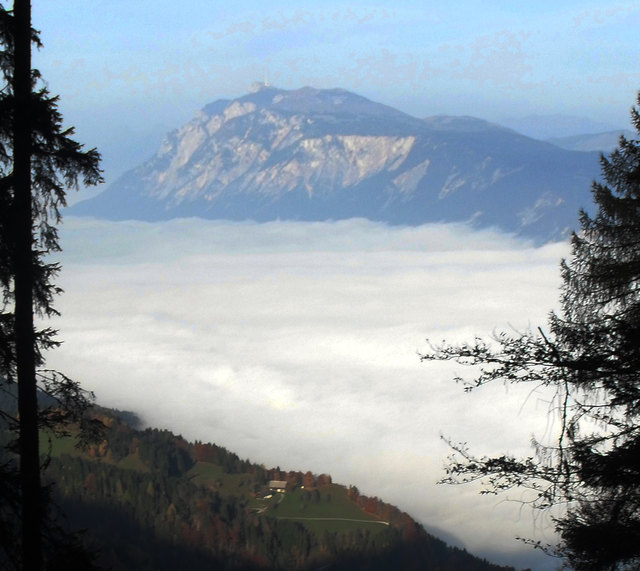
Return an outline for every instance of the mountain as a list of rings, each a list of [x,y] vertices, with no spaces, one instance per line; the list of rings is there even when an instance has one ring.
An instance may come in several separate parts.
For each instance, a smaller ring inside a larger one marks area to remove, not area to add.
[[[620,135],[628,139],[636,137],[633,132],[626,130],[618,130],[599,133],[584,134],[567,137],[551,138],[546,141],[567,150],[580,151],[598,151],[604,153],[611,153],[618,145]]]
[[[330,475],[270,468],[244,460],[219,445],[189,442],[167,431],[137,428],[134,415],[100,408],[96,417],[107,427],[102,441],[83,452],[76,448],[72,436],[53,439],[46,478],[54,482],[53,493],[71,528],[86,528],[84,542],[97,552],[99,565],[117,571],[151,569],[156,571],[220,569],[231,570],[369,570],[438,569],[444,571],[514,571],[511,567],[497,566],[457,548],[450,547],[427,532],[407,514],[375,497],[364,496],[354,487],[333,483]]]
[[[473,117],[434,117],[419,119],[342,89],[319,90],[308,87],[291,91],[262,85],[249,94],[234,100],[219,100],[204,107],[193,120],[168,135],[156,156],[123,175],[98,196],[72,206],[67,213],[117,219],[157,220],[193,216],[216,219],[268,221],[277,219],[320,220],[362,217],[391,224],[413,225],[438,221],[472,221],[477,226],[493,226],[540,241],[565,237],[576,221],[578,209],[591,205],[590,183],[599,174],[599,154],[568,151]]]
[[[616,127],[606,123],[579,116],[558,114],[541,115],[537,113],[523,117],[503,119],[500,123],[518,132],[530,137],[541,140],[547,140],[553,138],[561,138],[579,135],[614,131]]]

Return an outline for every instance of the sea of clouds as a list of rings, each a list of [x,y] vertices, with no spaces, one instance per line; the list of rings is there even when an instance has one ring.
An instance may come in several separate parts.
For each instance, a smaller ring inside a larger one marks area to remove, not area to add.
[[[460,341],[488,335],[498,329],[523,330],[545,324],[548,312],[559,304],[559,260],[570,252],[566,243],[538,247],[493,231],[479,231],[457,224],[397,228],[362,220],[320,223],[277,222],[264,224],[218,222],[188,219],[157,223],[103,221],[67,218],[63,226],[60,283],[65,291],[56,304],[63,316],[54,321],[64,345],[48,355],[48,363],[94,391],[100,404],[137,412],[147,425],[171,429],[189,439],[214,442],[268,467],[330,473],[336,482],[357,485],[361,492],[396,504],[444,538],[498,562],[551,569],[556,563],[527,553],[516,535],[552,541],[548,517],[534,515],[518,501],[479,495],[476,487],[437,485],[448,450],[440,435],[466,442],[476,452],[530,454],[530,437],[553,438],[554,426],[548,415],[550,396],[534,387],[490,386],[468,394],[451,379],[461,369],[452,363],[421,363],[418,353],[429,349],[426,339]]]

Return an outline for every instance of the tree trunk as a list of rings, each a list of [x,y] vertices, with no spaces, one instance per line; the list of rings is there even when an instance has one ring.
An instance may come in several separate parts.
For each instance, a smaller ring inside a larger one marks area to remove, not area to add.
[[[42,513],[38,427],[38,409],[35,370],[36,364],[33,301],[34,274],[33,269],[33,220],[31,190],[31,143],[30,104],[32,87],[31,82],[31,9],[30,0],[15,0],[14,5],[15,28],[14,33],[14,71],[13,86],[15,101],[13,132],[13,164],[14,204],[13,221],[15,225],[13,257],[15,277],[15,336],[18,386],[18,405],[20,422],[19,437],[22,513],[22,564],[25,571],[40,571],[43,564],[41,531]]]

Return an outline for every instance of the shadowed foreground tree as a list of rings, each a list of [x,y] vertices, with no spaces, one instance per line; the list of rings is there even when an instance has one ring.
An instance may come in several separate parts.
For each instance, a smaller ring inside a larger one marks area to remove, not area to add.
[[[603,184],[594,183],[592,189],[597,211],[593,217],[581,211],[581,232],[573,234],[571,256],[561,264],[562,279],[561,310],[550,315],[548,331],[520,334],[499,333],[489,342],[477,338],[473,343],[454,345],[444,342],[420,357],[424,360],[450,360],[473,367],[472,379],[462,380],[469,390],[500,380],[511,383],[529,383],[555,389],[554,412],[559,420],[558,440],[550,446],[534,441],[532,457],[476,457],[463,445],[455,445],[447,467],[445,482],[456,483],[482,480],[487,486],[483,492],[496,493],[523,487],[533,492],[533,507],[543,509],[560,505],[562,514],[553,519],[561,543],[548,551],[566,558],[569,565],[578,570],[619,570],[640,568],[640,140],[623,138],[609,158],[601,157]],[[640,115],[636,106],[631,113],[636,132],[640,133]]]
[[[43,370],[43,351],[56,346],[55,332],[49,328],[37,331],[33,316],[48,317],[57,314],[51,302],[60,289],[52,282],[60,266],[47,260],[48,255],[59,250],[56,225],[60,220],[59,208],[65,205],[65,187],[77,186],[79,179],[89,185],[100,181],[99,156],[95,149],[84,153],[81,146],[70,138],[73,130],[62,128],[62,119],[57,109],[57,102],[40,83],[39,73],[31,68],[31,45],[40,45],[36,32],[31,27],[31,9],[29,0],[15,0],[12,12],[0,5],[0,69],[6,83],[0,92],[0,286],[2,290],[2,311],[0,315],[0,376],[2,389],[11,395],[17,394],[17,415],[3,410],[2,417],[6,429],[15,431],[18,440],[9,445],[19,458],[17,465],[9,453],[2,454],[3,494],[14,498],[1,509],[5,529],[11,529],[13,505],[18,513],[15,521],[21,522],[21,535],[16,546],[13,532],[0,540],[8,554],[4,563],[35,571],[51,567],[56,556],[48,556],[45,547],[54,534],[51,522],[47,520],[46,494],[40,483],[41,462],[39,436],[41,429],[63,430],[66,422],[82,420],[89,401],[78,385],[59,373]],[[38,390],[49,396],[50,406],[38,410]],[[14,482],[18,487],[12,496]]]

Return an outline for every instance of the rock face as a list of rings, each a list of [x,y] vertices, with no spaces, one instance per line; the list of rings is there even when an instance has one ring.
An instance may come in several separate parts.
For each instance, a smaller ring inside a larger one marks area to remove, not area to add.
[[[181,216],[262,221],[278,219],[320,220],[362,217],[394,224],[418,224],[434,221],[471,221],[478,226],[494,226],[541,241],[564,237],[575,224],[578,208],[590,206],[590,181],[599,175],[598,153],[572,152],[518,134],[505,128],[471,117],[437,117],[419,119],[341,89],[321,90],[306,87],[292,92],[261,85],[251,93],[233,101],[220,100],[206,106],[191,122],[169,134],[155,157],[123,175],[98,197],[76,204],[68,213],[115,219],[159,220]]]

